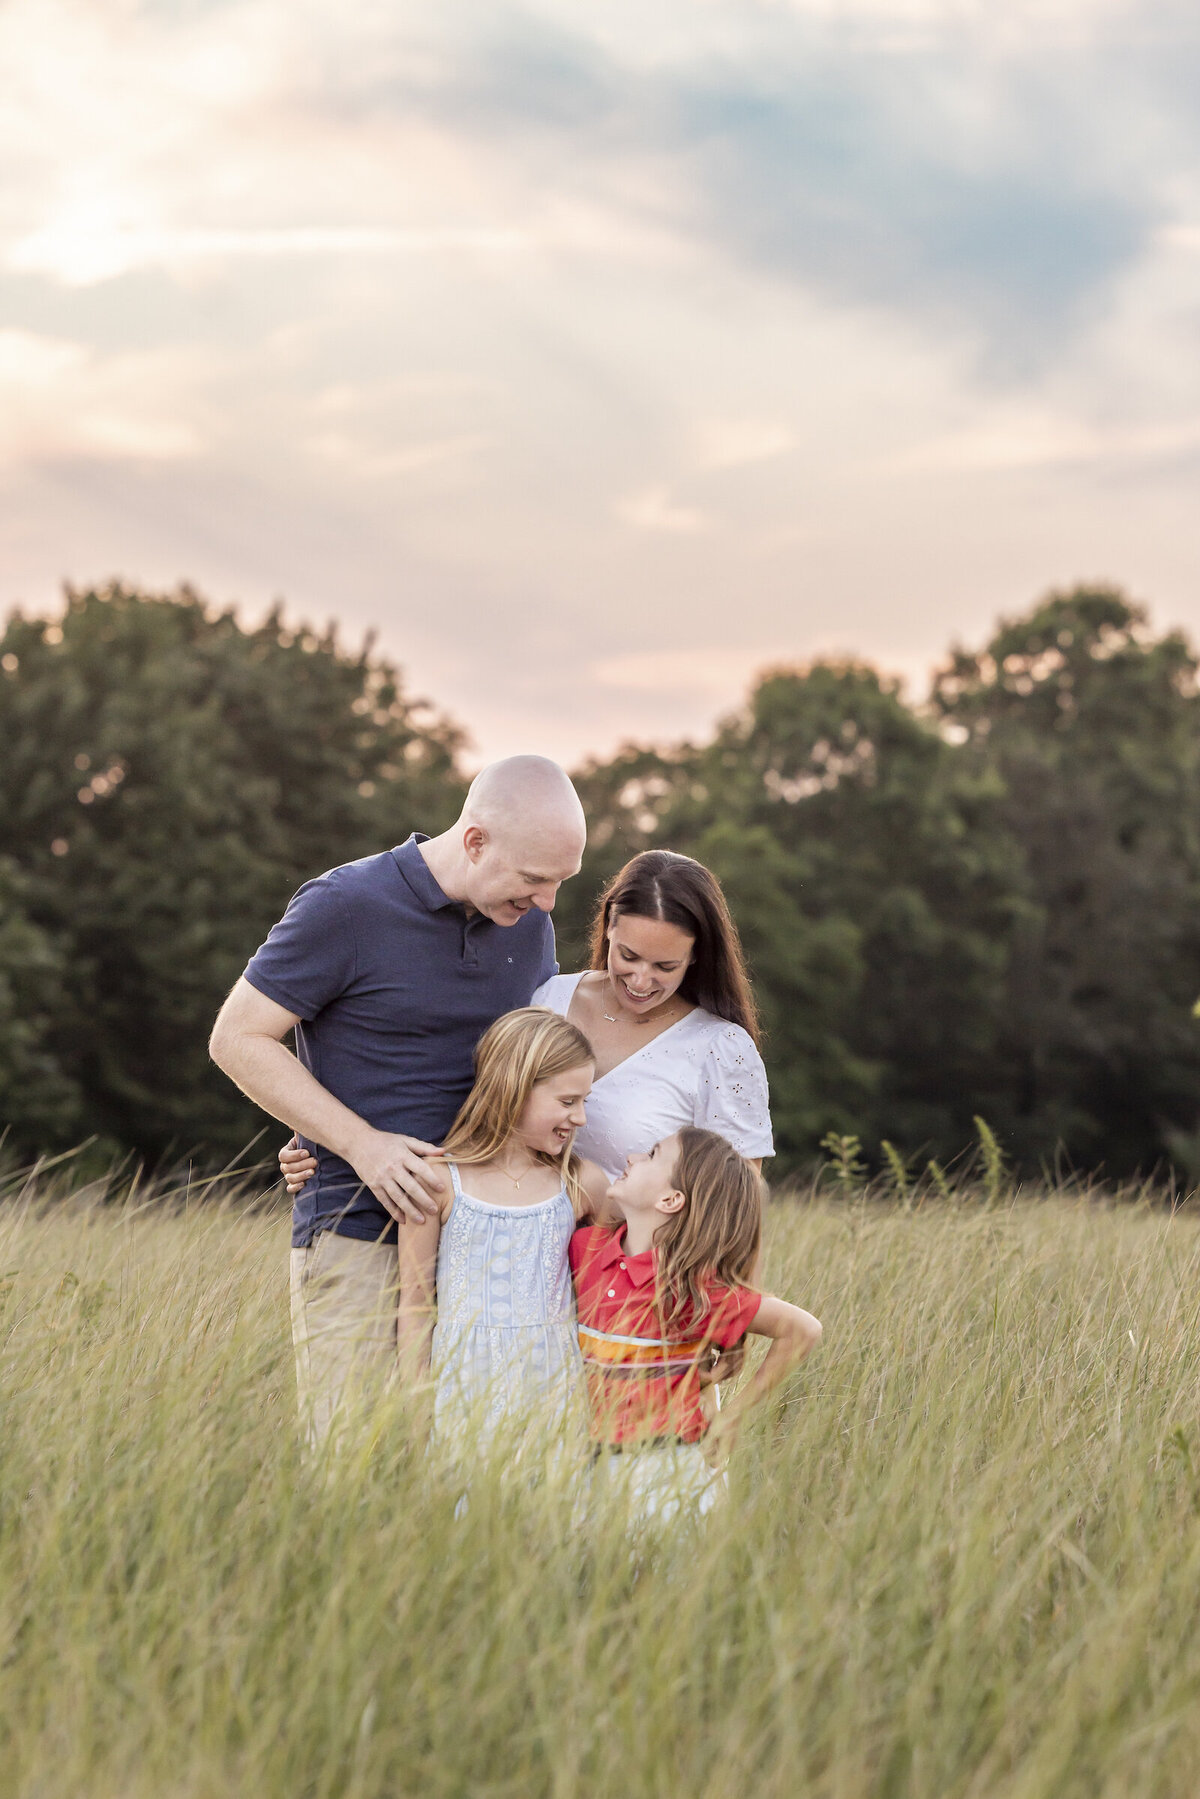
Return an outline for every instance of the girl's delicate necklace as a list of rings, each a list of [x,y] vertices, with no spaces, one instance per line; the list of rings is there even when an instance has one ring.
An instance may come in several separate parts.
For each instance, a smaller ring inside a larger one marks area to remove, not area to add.
[[[527,1177],[537,1165],[536,1161],[525,1169],[520,1177],[516,1177],[500,1164],[497,1162],[493,1164],[499,1172],[512,1182],[516,1190],[520,1191],[521,1180]]]

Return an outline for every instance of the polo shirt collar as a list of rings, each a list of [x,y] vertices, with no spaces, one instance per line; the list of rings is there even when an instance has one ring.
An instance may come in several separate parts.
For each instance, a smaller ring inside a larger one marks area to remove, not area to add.
[[[601,1247],[597,1259],[599,1266],[606,1268],[624,1262],[626,1275],[633,1286],[642,1287],[652,1283],[655,1276],[654,1253],[652,1248],[636,1255],[627,1255],[623,1247],[624,1229],[605,1232],[606,1239]]]
[[[420,851],[418,845],[429,840],[428,834],[414,832],[404,843],[394,848],[391,853],[399,871],[417,898],[432,912],[458,904],[445,894],[434,877]]]

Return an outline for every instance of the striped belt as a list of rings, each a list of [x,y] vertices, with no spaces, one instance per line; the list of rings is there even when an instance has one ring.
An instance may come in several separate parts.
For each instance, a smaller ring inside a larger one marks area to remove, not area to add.
[[[580,1323],[577,1331],[584,1364],[600,1368],[610,1373],[667,1372],[685,1371],[694,1365],[705,1347],[704,1339],[681,1341],[625,1336],[601,1332]]]

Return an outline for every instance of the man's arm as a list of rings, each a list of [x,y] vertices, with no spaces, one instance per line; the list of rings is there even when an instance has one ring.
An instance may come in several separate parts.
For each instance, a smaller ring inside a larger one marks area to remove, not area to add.
[[[228,995],[214,1025],[209,1044],[212,1059],[256,1104],[295,1130],[332,1151],[350,1165],[393,1218],[419,1222],[436,1209],[439,1179],[423,1160],[435,1147],[415,1138],[376,1130],[328,1091],[308,1072],[282,1041],[300,1018],[263,994],[242,976]]]

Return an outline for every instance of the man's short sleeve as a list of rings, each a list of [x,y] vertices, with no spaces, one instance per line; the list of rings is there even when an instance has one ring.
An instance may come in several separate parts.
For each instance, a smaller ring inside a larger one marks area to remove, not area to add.
[[[328,1003],[346,991],[355,978],[357,957],[353,927],[347,904],[332,875],[323,875],[301,887],[244,971],[245,979],[260,992],[305,1021],[311,1021]]]

